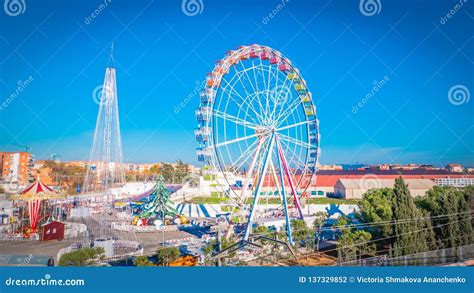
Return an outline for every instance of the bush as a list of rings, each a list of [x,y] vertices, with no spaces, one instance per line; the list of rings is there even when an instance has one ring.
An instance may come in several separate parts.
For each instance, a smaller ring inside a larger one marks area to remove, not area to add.
[[[178,259],[180,255],[179,249],[176,247],[165,247],[157,250],[157,256],[158,264],[165,266],[167,266],[172,262]]]
[[[67,253],[63,254],[60,259],[58,263],[59,266],[85,266],[95,264],[99,258],[103,257],[104,251],[103,247],[97,247],[95,248],[84,248]]]

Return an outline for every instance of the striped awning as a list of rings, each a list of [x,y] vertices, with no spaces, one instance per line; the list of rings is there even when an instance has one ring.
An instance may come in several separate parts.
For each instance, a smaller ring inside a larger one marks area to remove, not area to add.
[[[43,183],[41,181],[38,177],[37,180],[29,186],[17,194],[10,196],[11,199],[20,200],[46,199],[54,198],[58,198],[63,197],[58,193]]]

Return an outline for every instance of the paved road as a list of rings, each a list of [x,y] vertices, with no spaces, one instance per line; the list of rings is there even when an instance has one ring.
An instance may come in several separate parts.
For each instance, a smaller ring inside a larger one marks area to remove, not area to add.
[[[38,261],[39,263],[43,259],[52,256],[56,259],[57,254],[59,250],[68,246],[75,242],[67,240],[59,241],[51,241],[45,242],[33,240],[18,240],[16,241],[0,241],[0,265],[11,264],[13,260],[17,262],[19,258],[23,258],[26,256],[32,255],[33,256],[30,261],[30,263],[25,263],[25,265],[34,264]],[[25,261],[20,261],[21,264]]]
[[[162,232],[162,231],[142,233],[126,232],[122,232],[114,230],[110,226],[111,222],[119,222],[119,220],[113,216],[105,214],[95,215],[92,217],[73,220],[85,224],[89,227],[90,231],[89,240],[83,240],[86,242],[91,241],[92,238],[112,238],[139,242],[143,246],[145,254],[150,254],[155,252],[160,247],[162,243],[172,240],[178,240],[193,237],[193,235],[183,231]]]

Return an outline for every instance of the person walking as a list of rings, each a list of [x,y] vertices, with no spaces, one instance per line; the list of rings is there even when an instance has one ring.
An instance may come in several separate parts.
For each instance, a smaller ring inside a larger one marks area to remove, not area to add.
[[[52,255],[48,260],[47,265],[48,266],[54,266],[54,259]]]

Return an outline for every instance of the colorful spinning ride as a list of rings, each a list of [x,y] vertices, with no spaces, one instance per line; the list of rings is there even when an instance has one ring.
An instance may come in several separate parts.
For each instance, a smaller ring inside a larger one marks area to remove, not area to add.
[[[241,188],[229,188],[230,199],[247,209],[248,217],[243,239],[247,240],[251,232],[260,196],[264,189],[273,189],[271,193],[281,198],[282,206],[285,215],[288,240],[292,242],[290,226],[290,210],[294,209],[297,218],[304,218],[299,199],[306,191],[311,182],[315,172],[320,152],[319,124],[312,95],[298,69],[279,52],[271,48],[254,44],[249,46],[242,46],[235,50],[228,51],[223,59],[217,62],[213,71],[207,75],[206,85],[201,94],[201,105],[195,112],[198,122],[198,128],[194,131],[199,145],[197,151],[198,159],[211,166],[225,178],[230,186],[235,186],[235,174],[243,177]],[[253,202],[249,207],[244,200],[249,197],[253,197]]]

